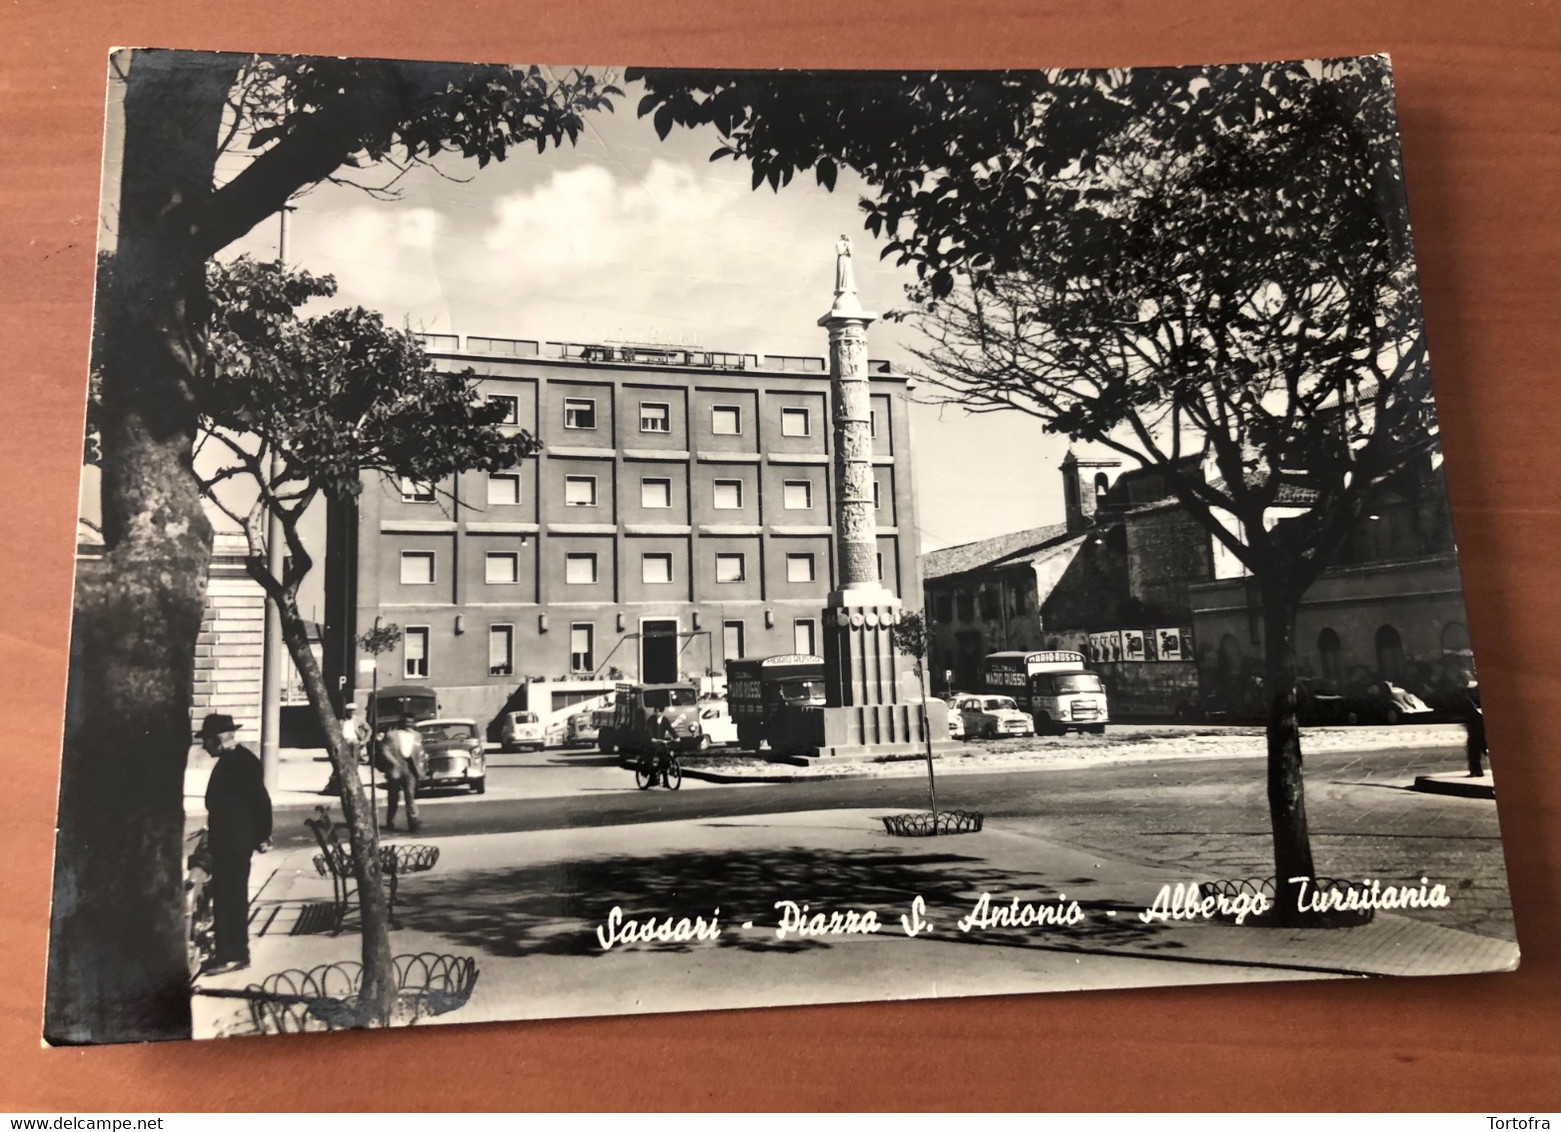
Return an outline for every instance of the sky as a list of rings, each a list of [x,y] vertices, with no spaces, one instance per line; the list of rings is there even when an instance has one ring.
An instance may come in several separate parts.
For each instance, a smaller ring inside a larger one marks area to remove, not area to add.
[[[396,183],[399,200],[381,201],[358,188],[324,184],[296,198],[287,219],[287,262],[337,278],[336,306],[362,305],[416,330],[557,341],[658,341],[753,353],[826,355],[827,333],[815,324],[832,299],[835,242],[842,233],[851,236],[862,305],[880,312],[902,306],[913,271],[878,259],[883,244],[863,228],[861,181],[844,171],[833,193],[820,188],[810,172],[778,191],[751,188],[750,166],[732,160],[708,161],[718,142],[713,131],[676,130],[664,143],[634,111],[640,91],[629,85],[614,114],[590,114],[578,147],[543,152],[525,146],[485,169],[455,157],[413,171]],[[1021,414],[969,415],[952,406],[912,405],[914,469],[924,550],[1062,520],[1062,494],[1057,468],[1068,443]],[[911,328],[881,320],[869,330],[869,354],[914,370]],[[280,222],[272,218],[229,249],[267,258],[276,256]],[[367,185],[384,182],[383,170],[354,173]]]

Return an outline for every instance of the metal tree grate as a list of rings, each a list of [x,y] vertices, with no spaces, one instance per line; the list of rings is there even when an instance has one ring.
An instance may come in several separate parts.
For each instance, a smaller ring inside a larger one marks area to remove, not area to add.
[[[289,969],[272,975],[246,989],[253,1023],[260,1033],[292,1033],[360,1028],[363,1024],[357,1002],[363,971],[361,964],[352,960],[305,969]],[[391,1025],[412,1025],[421,1019],[447,1013],[464,1005],[469,999],[478,975],[474,958],[427,953],[394,956],[397,992]]]
[[[1212,896],[1222,896],[1230,900],[1243,896],[1252,897],[1260,894],[1270,902],[1270,911],[1262,914],[1248,914],[1243,919],[1243,926],[1270,927],[1295,926],[1282,923],[1273,913],[1276,904],[1274,879],[1266,877],[1201,882],[1198,886],[1199,900]],[[1331,908],[1325,912],[1303,913],[1301,926],[1324,928],[1345,928],[1358,926],[1373,921],[1374,909],[1367,907],[1358,909]],[[1352,890],[1364,894],[1369,888],[1359,882],[1327,877],[1315,877],[1310,886],[1320,899],[1327,901],[1334,892],[1342,898]],[[1224,923],[1235,923],[1235,914],[1215,914],[1214,918]]]
[[[985,816],[979,811],[946,810],[934,814],[930,812],[921,812],[885,815],[881,819],[888,835],[902,837],[918,837],[981,832]]]

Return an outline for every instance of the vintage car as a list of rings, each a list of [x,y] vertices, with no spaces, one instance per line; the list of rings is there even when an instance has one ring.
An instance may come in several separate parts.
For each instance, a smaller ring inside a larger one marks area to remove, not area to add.
[[[547,741],[545,728],[536,712],[523,710],[505,713],[500,730],[500,744],[503,751],[510,752],[527,749],[544,750]]]
[[[1428,722],[1434,714],[1431,708],[1418,697],[1398,685],[1386,680],[1378,680],[1347,688],[1344,697],[1344,723],[1370,723],[1397,724],[1407,719],[1419,722]]]
[[[595,746],[599,735],[599,725],[596,721],[594,711],[586,710],[574,714],[566,718],[562,742],[565,747]]]
[[[475,794],[484,794],[486,788],[485,757],[481,733],[475,721],[467,719],[436,719],[420,721],[416,726],[423,745],[420,789],[464,786]]]
[[[405,719],[415,723],[424,720],[436,718],[439,713],[437,693],[433,688],[420,685],[395,685],[379,687],[373,694],[369,715],[375,729],[381,732],[394,722]]]
[[[958,697],[951,708],[960,714],[965,738],[993,738],[1013,736],[1033,736],[1035,732],[1034,719],[1019,709],[1015,700],[1008,696],[984,694]]]
[[[704,699],[699,702],[700,722],[703,734],[701,749],[717,746],[735,745],[738,740],[737,725],[731,716],[726,699]]]

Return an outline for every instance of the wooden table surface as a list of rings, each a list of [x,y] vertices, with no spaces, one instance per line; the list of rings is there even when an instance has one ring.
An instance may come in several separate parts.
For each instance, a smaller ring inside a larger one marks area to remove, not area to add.
[[[596,1108],[1407,1109],[1518,1113],[1560,1108],[1558,984],[1558,539],[1558,17],[1555,3],[1315,0],[1233,4],[1161,0],[905,0],[887,4],[652,2],[422,4],[392,0],[235,4],[219,0],[23,0],[0,15],[0,313],[6,396],[0,419],[0,589],[5,605],[0,661],[9,719],[0,828],[0,1109],[71,1112],[362,1107]],[[463,1027],[275,1040],[48,1051],[38,1044],[91,288],[106,51],[114,44],[460,59],[696,65],[982,67],[1174,64],[1391,52],[1395,64],[1411,205],[1469,614],[1502,787],[1501,815],[1524,961],[1517,975],[1098,993]],[[382,1072],[389,1063],[460,1067],[433,1077]]]

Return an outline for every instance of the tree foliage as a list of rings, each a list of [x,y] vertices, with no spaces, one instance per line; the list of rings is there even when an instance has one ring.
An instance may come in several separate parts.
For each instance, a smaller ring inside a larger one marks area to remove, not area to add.
[[[359,494],[364,473],[402,476],[431,485],[461,470],[502,471],[535,452],[538,446],[528,432],[500,430],[504,408],[477,395],[470,370],[460,374],[438,371],[414,334],[387,326],[379,313],[353,307],[302,319],[297,310],[311,300],[335,295],[334,279],[243,257],[207,269],[214,313],[199,393],[204,436],[228,449],[230,460],[219,476],[243,475],[256,484],[266,505],[291,512],[317,494],[341,500]],[[275,475],[265,469],[272,456],[281,461]]]
[[[1436,431],[1409,237],[1390,73],[1382,57],[1285,64],[1166,69],[834,76],[647,71],[641,109],[664,135],[674,124],[715,126],[722,143],[713,155],[751,161],[755,184],[778,188],[808,167],[828,186],[843,162],[858,171],[872,192],[862,203],[868,230],[888,237],[885,252],[918,271],[910,319],[929,336],[920,356],[948,397],[975,411],[1023,410],[1054,430],[1106,445],[1163,474],[1182,503],[1248,570],[1261,598],[1268,696],[1269,798],[1280,893],[1288,876],[1312,875],[1295,704],[1295,618],[1302,596],[1379,492],[1434,448]]]
[[[610,110],[617,89],[590,73],[514,67],[136,50],[116,53],[110,62],[123,84],[123,148],[111,287],[99,287],[94,319],[98,380],[92,399],[99,443],[83,455],[101,462],[104,554],[78,568],[60,805],[45,1028],[51,1042],[146,1040],[189,1036],[190,1018],[182,907],[182,774],[190,737],[191,674],[210,554],[210,533],[191,456],[203,419],[262,420],[267,412],[207,369],[213,304],[206,278],[208,260],[308,188],[327,180],[348,180],[382,197],[409,167],[453,151],[484,166],[526,142],[541,148],[577,139],[588,112]],[[310,476],[278,483],[277,499],[297,506],[310,490],[339,491],[352,480],[351,436],[335,413],[363,391],[315,389],[330,396],[326,406],[295,403],[297,424],[273,437]],[[429,475],[412,446],[409,413],[380,403],[373,460]],[[382,356],[353,358],[347,341],[370,324],[347,313],[336,325],[343,372],[361,374],[380,364],[413,376],[407,356],[387,343]],[[380,938],[371,957],[366,934],[365,1000],[384,998],[373,972],[388,965],[388,943]],[[354,852],[378,867],[358,832]],[[225,359],[241,371],[251,361],[238,352]],[[363,899],[378,897],[376,880]]]

